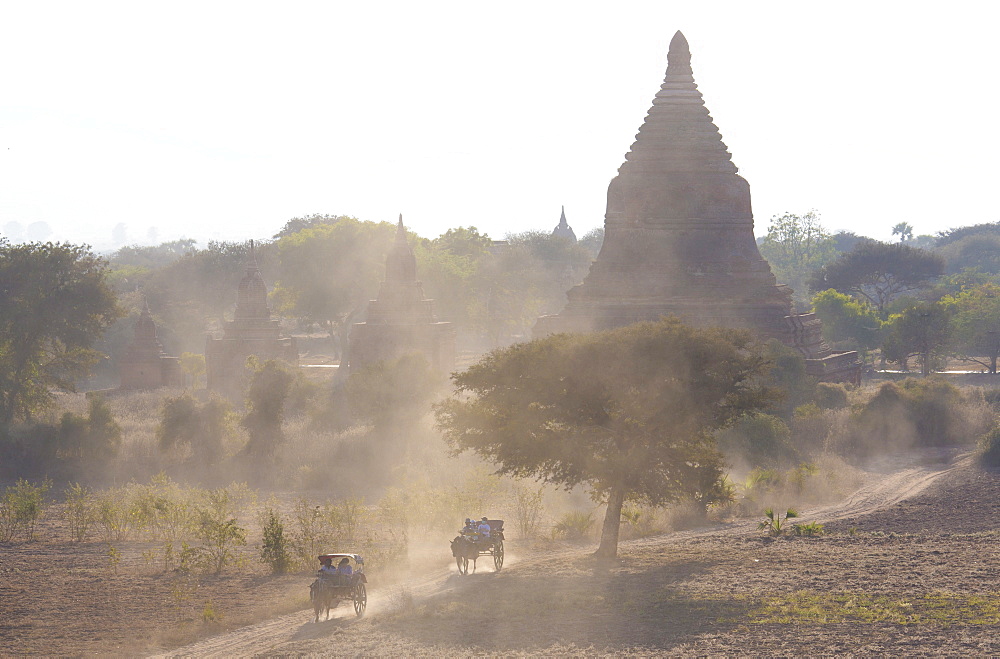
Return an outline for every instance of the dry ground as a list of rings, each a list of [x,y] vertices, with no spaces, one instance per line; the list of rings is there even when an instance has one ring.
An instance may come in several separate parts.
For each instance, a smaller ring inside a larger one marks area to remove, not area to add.
[[[954,464],[927,464],[874,475],[869,485],[838,505],[806,512],[802,520],[825,522],[827,536],[764,538],[751,521],[623,543],[617,563],[600,565],[589,556],[590,548],[531,553],[510,543],[510,561],[498,575],[484,559],[480,573],[463,578],[441,564],[401,586],[371,586],[368,615],[360,620],[343,607],[331,621],[312,622],[312,613],[300,609],[308,575],[282,578],[202,579],[186,603],[176,603],[170,576],[113,576],[103,564],[99,544],[89,549],[97,555],[68,555],[70,547],[37,543],[0,548],[0,647],[18,654],[135,654],[143,647],[177,656],[281,655],[286,656],[461,656],[471,654],[764,655],[869,654],[999,654],[1000,642],[1000,536],[992,529],[1000,511],[1000,475],[981,471],[966,458]],[[190,633],[213,630],[198,614],[208,599],[227,615],[222,624],[254,619],[266,621],[176,649],[178,623]]]

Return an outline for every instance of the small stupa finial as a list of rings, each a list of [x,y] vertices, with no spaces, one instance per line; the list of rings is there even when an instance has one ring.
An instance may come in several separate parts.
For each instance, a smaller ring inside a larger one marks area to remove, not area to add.
[[[403,222],[402,215],[400,212],[397,227],[395,239],[397,243],[400,242],[407,243],[407,238],[406,231]]]
[[[678,30],[671,40],[668,51],[668,65],[667,74],[692,75],[691,62],[691,56],[688,42],[682,32]]]

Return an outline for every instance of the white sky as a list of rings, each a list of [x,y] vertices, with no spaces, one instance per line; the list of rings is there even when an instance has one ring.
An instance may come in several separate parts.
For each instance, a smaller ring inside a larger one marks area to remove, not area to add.
[[[291,217],[320,212],[391,221],[402,211],[407,227],[430,238],[451,227],[475,225],[497,239],[508,232],[555,227],[562,204],[578,236],[603,223],[607,185],[622,161],[664,76],[669,39],[680,28],[690,42],[695,79],[741,173],[751,184],[758,235],[774,214],[820,210],[825,225],[887,240],[895,223],[907,220],[918,234],[1000,219],[995,196],[1000,146],[998,3],[708,1],[524,2],[189,2],[0,0],[0,225],[46,221],[54,230],[50,238],[109,248],[114,225],[124,222],[131,242],[147,243],[151,226],[160,241],[183,237],[231,240],[271,237]]]

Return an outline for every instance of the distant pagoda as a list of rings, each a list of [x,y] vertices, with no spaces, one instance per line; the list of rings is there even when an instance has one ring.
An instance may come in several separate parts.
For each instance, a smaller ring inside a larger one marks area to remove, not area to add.
[[[248,357],[253,355],[262,360],[281,359],[293,365],[298,365],[298,353],[295,338],[284,338],[280,336],[279,320],[273,319],[267,301],[267,289],[256,260],[253,241],[250,242],[250,251],[245,274],[238,286],[234,319],[224,323],[223,336],[219,338],[208,335],[206,342],[206,372],[208,389],[220,391],[236,396],[241,393],[247,371],[246,364]]]
[[[146,301],[134,326],[134,339],[120,360],[120,388],[125,389],[152,389],[167,386],[184,387],[185,380],[178,358],[169,356],[164,351],[158,339],[156,326]]]
[[[553,236],[567,239],[573,242],[578,241],[574,231],[568,224],[565,213],[565,208],[563,205],[559,222],[559,223],[555,228],[552,233]]]
[[[438,321],[434,312],[433,300],[425,298],[421,282],[417,280],[415,256],[408,243],[405,228],[400,214],[394,243],[387,256],[385,280],[381,284],[377,299],[370,301],[367,310],[366,322],[354,324],[349,338],[348,369],[353,372],[375,362],[394,359],[409,353],[422,353],[434,369],[446,374],[455,369],[455,331],[451,323]]]
[[[535,328],[536,337],[563,331],[596,331],[674,315],[699,326],[749,327],[765,338],[776,338],[800,351],[807,359],[808,372],[829,381],[857,381],[861,371],[855,352],[833,354],[821,338],[821,322],[812,314],[792,314],[791,290],[777,283],[769,265],[759,253],[754,237],[749,183],[740,176],[693,80],[688,42],[679,30],[670,42],[666,76],[618,174],[608,186],[604,244],[583,283],[568,291],[568,304],[560,314],[540,317]]]

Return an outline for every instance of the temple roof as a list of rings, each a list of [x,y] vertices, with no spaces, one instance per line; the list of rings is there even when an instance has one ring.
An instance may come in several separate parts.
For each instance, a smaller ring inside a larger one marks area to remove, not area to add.
[[[565,238],[575,242],[577,239],[574,232],[567,222],[565,214],[565,207],[563,206],[559,223],[552,233],[553,236]]]
[[[658,173],[682,171],[736,173],[737,169],[725,144],[706,107],[693,77],[690,52],[686,38],[679,30],[671,40],[668,52],[668,66],[664,80],[653,100],[652,105],[620,170],[621,174],[628,171]]]

